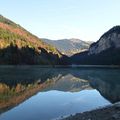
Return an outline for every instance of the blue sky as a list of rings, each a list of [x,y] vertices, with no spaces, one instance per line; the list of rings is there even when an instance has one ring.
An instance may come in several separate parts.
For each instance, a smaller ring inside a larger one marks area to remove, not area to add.
[[[88,41],[95,41],[99,39],[101,35],[112,27],[120,24],[120,0],[1,0],[0,3],[0,14],[1,14],[6,17],[19,24],[31,32],[39,37],[43,38],[56,39],[73,38],[77,38]]]

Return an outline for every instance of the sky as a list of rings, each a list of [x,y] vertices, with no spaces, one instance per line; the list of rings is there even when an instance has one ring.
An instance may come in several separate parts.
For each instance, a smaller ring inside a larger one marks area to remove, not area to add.
[[[120,0],[0,0],[0,14],[10,19],[23,27],[34,34],[41,38],[46,38],[54,40],[60,39],[71,38],[77,38],[86,41],[97,41],[103,33],[107,31],[114,26],[119,25],[120,23]]]

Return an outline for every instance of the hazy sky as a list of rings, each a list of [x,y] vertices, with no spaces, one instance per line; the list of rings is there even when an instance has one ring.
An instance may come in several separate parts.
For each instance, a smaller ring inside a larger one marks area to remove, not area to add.
[[[1,0],[0,3],[0,14],[1,14],[6,17],[19,24],[31,32],[39,37],[44,38],[54,39],[71,38],[78,38],[84,40],[90,41],[94,41],[98,40],[101,35],[112,27],[120,24],[120,0]]]

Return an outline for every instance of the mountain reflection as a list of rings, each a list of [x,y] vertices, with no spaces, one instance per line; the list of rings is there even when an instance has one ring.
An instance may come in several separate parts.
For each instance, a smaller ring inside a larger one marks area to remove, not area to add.
[[[98,90],[101,94],[103,96],[111,102],[113,103],[119,101],[120,99],[120,71],[119,69],[96,69],[91,68],[87,69],[73,68],[58,68],[60,69],[54,68],[41,68],[37,66],[31,67],[28,66],[24,67],[16,67],[12,66],[14,67],[1,67],[0,70],[0,113],[4,112],[9,109],[10,109],[19,104],[30,97],[34,95],[40,91],[44,91],[57,90],[62,91],[79,92],[79,91],[87,89],[87,90],[94,89]]]

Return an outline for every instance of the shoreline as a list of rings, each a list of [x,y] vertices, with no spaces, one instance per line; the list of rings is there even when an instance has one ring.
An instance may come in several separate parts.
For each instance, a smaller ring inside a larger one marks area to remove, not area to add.
[[[120,66],[120,65],[0,65],[0,67],[34,67],[47,68],[118,68],[119,70]]]
[[[71,115],[65,118],[61,118],[60,120],[120,120],[120,102],[104,107],[90,111],[88,111],[81,113],[76,113],[75,115]]]

